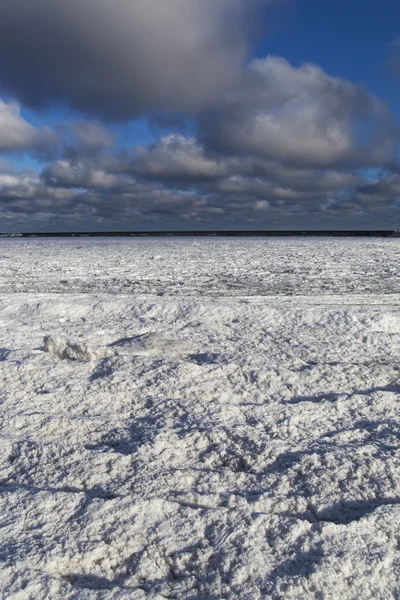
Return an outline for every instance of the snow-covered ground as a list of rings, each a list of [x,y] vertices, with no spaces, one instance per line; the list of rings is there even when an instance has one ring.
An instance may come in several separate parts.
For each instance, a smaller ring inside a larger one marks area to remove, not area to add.
[[[199,600],[242,599],[302,600],[399,599],[400,591],[400,240],[340,239],[175,239],[0,240],[0,393],[1,409],[0,498],[0,588],[5,599]]]

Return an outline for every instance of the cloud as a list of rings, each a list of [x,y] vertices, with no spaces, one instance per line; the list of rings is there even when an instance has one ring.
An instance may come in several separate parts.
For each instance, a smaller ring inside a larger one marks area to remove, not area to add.
[[[162,229],[164,222],[168,226],[197,219],[201,221],[214,218],[216,212],[221,215],[224,211],[208,205],[207,200],[196,193],[165,189],[164,187],[153,183],[141,183],[132,178],[122,178],[117,187],[105,173],[93,173],[88,176],[89,170],[78,170],[75,165],[57,161],[52,167],[59,177],[51,179],[31,171],[19,172],[0,163],[0,206],[3,224],[2,229],[7,231],[7,222],[11,229],[28,230],[61,230],[88,229],[120,227],[128,222],[139,228]]]
[[[95,166],[88,162],[86,163],[82,161],[76,162],[65,160],[58,160],[44,168],[41,178],[45,185],[64,188],[80,188],[103,189],[107,190],[116,188],[118,183],[118,178],[114,175],[106,172],[102,169]]]
[[[400,192],[395,156],[398,133],[386,104],[362,87],[329,75],[313,64],[295,67],[282,58],[268,57],[240,68],[237,81],[213,92],[192,123],[198,126],[196,135],[169,133],[148,146],[120,147],[114,134],[98,120],[81,120],[39,129],[24,121],[16,103],[0,103],[0,123],[3,114],[3,128],[0,132],[0,148],[5,152],[46,152],[48,163],[41,173],[14,170],[0,164],[0,209],[5,219],[20,229],[75,229],[121,229],[309,227],[390,227],[399,216]],[[99,111],[117,110],[101,102]],[[382,172],[372,179],[380,167]]]
[[[0,206],[3,207],[8,203],[11,210],[13,201],[18,200],[44,200],[55,201],[58,199],[72,198],[71,192],[60,187],[54,187],[44,184],[39,174],[32,170],[27,170],[19,171],[4,164],[0,164]]]
[[[31,151],[41,154],[51,150],[57,145],[57,135],[48,127],[36,128],[26,121],[20,114],[20,107],[18,103],[14,102],[7,103],[0,100],[0,153],[17,153]]]
[[[160,182],[166,185],[180,188],[205,187],[215,187],[219,181],[219,189],[235,182],[241,181],[240,188],[247,181],[267,181],[285,187],[289,187],[306,193],[330,191],[355,185],[359,179],[353,174],[330,169],[285,167],[281,162],[264,160],[256,156],[240,157],[208,152],[200,142],[193,137],[186,137],[180,134],[169,134],[147,147],[139,146],[132,151],[121,152],[113,163],[109,162],[108,168],[118,173],[130,174],[137,177]]]
[[[212,103],[238,76],[247,52],[247,37],[253,9],[268,0],[67,0],[2,0],[0,7],[0,87],[34,109],[56,101],[65,102],[77,110],[114,119],[123,119],[143,113],[178,111],[197,112]]]
[[[263,200],[272,203],[282,200],[298,200],[303,198],[306,200],[317,197],[321,198],[321,193],[317,190],[309,191],[305,192],[297,189],[293,186],[286,186],[266,179],[254,177],[246,177],[234,175],[218,183],[217,188],[220,192],[228,194],[237,194],[255,199]]]
[[[112,150],[117,144],[116,136],[99,122],[93,121],[72,121],[64,123],[55,123],[52,128],[47,126],[35,127],[21,116],[21,106],[15,101],[5,102],[0,99],[0,155],[28,153],[41,160],[50,161],[63,157],[70,159],[78,159],[82,157],[97,157],[105,152]]]
[[[0,175],[0,195],[3,200],[15,198],[26,198],[35,197],[38,189],[39,179],[36,175],[26,173],[19,175],[9,172],[2,172]]]
[[[254,173],[262,178],[266,178],[279,184],[287,187],[291,187],[299,191],[308,192],[333,192],[340,189],[352,187],[358,183],[359,177],[355,172],[343,170],[337,170],[329,168],[324,169],[308,167],[303,168],[286,166],[278,162],[270,161],[254,160]]]
[[[76,121],[68,124],[64,129],[66,134],[72,134],[74,138],[73,143],[77,148],[76,150],[76,154],[82,155],[82,153],[89,155],[96,155],[115,146],[117,142],[115,134],[98,122],[82,121]]]
[[[328,169],[289,169],[277,163],[245,160],[241,170],[236,162],[209,156],[201,145],[190,138],[177,140],[176,152],[179,158],[186,143],[197,160],[185,163],[183,172],[177,168],[178,161],[173,155],[171,161],[173,178],[168,171],[169,164],[162,163],[166,173],[149,169],[146,162],[140,173],[132,171],[132,156],[128,155],[124,166],[121,154],[116,157],[104,154],[99,156],[82,155],[79,160],[60,159],[48,164],[40,174],[26,170],[21,172],[0,164],[0,208],[5,219],[17,229],[111,229],[115,227],[125,229],[213,228],[314,227],[358,227],[368,216],[373,227],[390,226],[398,213],[399,176],[389,171],[380,173],[374,181],[360,173]],[[212,163],[211,176],[199,169],[197,159],[203,164]],[[154,145],[147,149],[149,155],[158,147]],[[165,140],[160,142],[161,149],[166,144]]]
[[[395,142],[390,112],[386,105],[362,87],[345,80],[329,76],[320,67],[309,64],[296,68],[282,58],[271,56],[252,62],[243,74],[241,84],[202,117],[200,129],[203,139],[209,148],[229,154],[248,154],[275,161],[287,166],[319,168],[336,167],[342,165],[365,166],[384,163],[393,160],[395,149]]]
[[[121,155],[121,169],[145,177],[157,180],[183,183],[185,179],[191,183],[204,180],[217,178],[228,174],[233,167],[229,162],[218,157],[207,156],[203,148],[194,137],[186,137],[180,134],[171,134],[163,137],[155,143],[147,147],[139,146],[135,148],[133,153],[126,153]]]
[[[400,206],[400,176],[395,173],[387,172],[389,173],[384,173],[373,182],[364,183],[356,187],[354,195],[368,209],[374,209],[385,204],[389,200],[391,204]]]

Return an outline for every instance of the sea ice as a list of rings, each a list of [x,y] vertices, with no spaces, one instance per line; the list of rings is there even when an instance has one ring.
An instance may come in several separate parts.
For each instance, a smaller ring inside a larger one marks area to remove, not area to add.
[[[398,275],[400,240],[196,240],[16,240],[0,240],[0,406],[2,451],[0,455],[0,586],[3,598],[67,600],[221,600],[316,600],[394,600],[400,597],[400,293]]]

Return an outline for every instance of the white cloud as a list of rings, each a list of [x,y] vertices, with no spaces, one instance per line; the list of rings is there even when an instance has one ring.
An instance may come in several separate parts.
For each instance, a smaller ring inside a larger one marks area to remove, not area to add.
[[[12,153],[30,150],[45,150],[46,148],[55,144],[57,139],[55,134],[48,127],[36,128],[29,123],[21,116],[19,103],[13,102],[5,102],[0,99],[0,152],[8,152]]]
[[[59,160],[45,167],[43,174],[43,180],[49,185],[54,186],[83,188],[108,189],[116,186],[118,182],[118,178],[114,175],[107,173],[102,169],[94,167],[91,163],[79,162],[72,162],[68,160]]]
[[[149,147],[136,147],[135,154],[130,166],[133,170],[151,177],[168,179],[177,178],[183,179],[187,177],[193,180],[200,178],[213,178],[228,174],[229,166],[226,161],[214,159],[205,155],[203,147],[199,144],[195,138],[187,138],[179,134],[171,134],[162,138],[156,143]]]

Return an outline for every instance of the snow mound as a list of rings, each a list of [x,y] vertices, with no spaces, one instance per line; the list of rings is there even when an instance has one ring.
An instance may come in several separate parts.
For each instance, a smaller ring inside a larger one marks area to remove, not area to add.
[[[55,355],[64,360],[65,359],[75,361],[96,361],[113,355],[113,352],[106,348],[96,348],[84,343],[73,343],[68,340],[61,337],[46,335],[43,340],[45,351]]]

